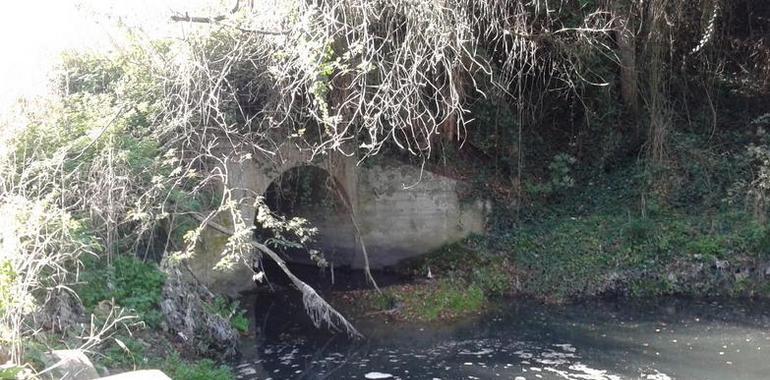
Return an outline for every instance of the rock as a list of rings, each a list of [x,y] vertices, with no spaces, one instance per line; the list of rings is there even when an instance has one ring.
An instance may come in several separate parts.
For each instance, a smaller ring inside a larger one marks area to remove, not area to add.
[[[99,378],[99,375],[91,362],[83,352],[79,350],[56,350],[45,354],[45,366],[52,369],[48,372],[54,379],[65,380],[90,380]]]
[[[105,377],[100,378],[97,380],[172,380],[165,374],[159,370],[141,370],[137,371],[133,371]]]

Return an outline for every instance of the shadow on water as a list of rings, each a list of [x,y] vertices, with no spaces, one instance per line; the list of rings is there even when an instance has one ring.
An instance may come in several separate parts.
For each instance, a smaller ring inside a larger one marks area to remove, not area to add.
[[[643,301],[619,299],[608,301],[590,301],[569,305],[546,305],[533,301],[512,299],[481,317],[449,323],[423,324],[397,323],[380,320],[358,320],[352,322],[368,337],[361,341],[351,341],[343,334],[314,328],[304,311],[298,293],[285,290],[272,293],[264,292],[255,295],[254,317],[259,340],[245,343],[247,347],[237,370],[242,379],[359,379],[389,375],[394,379],[564,379],[585,380],[652,379],[770,379],[770,303],[750,300],[701,300],[674,298]],[[340,286],[349,287],[366,286],[361,273],[353,271],[341,276],[350,275],[351,282]],[[397,277],[377,272],[378,280],[386,284],[401,281]],[[328,286],[323,292],[333,291],[336,287]]]

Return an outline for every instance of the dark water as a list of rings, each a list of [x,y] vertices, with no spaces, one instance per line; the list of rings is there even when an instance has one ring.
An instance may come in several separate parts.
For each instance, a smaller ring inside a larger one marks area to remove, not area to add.
[[[271,313],[258,312],[257,324],[265,333],[258,343],[253,342],[236,368],[243,379],[363,379],[389,375],[394,379],[564,379],[572,380],[657,379],[770,379],[770,304],[765,302],[665,299],[652,302],[629,301],[595,302],[558,306],[511,299],[505,306],[482,317],[452,324],[430,325],[399,324],[368,321],[354,321],[368,338],[358,342],[349,341],[343,334],[333,334],[313,329],[301,310],[276,306]],[[285,307],[290,300],[279,298],[273,301]]]

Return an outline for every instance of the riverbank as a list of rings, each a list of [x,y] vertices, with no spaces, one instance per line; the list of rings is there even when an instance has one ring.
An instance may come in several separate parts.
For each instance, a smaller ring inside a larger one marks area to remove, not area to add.
[[[401,268],[413,275],[414,283],[383,288],[381,293],[373,289],[352,291],[334,295],[338,305],[353,305],[345,309],[358,316],[379,316],[395,320],[420,321],[451,320],[478,313],[497,306],[506,297],[532,299],[547,303],[572,303],[594,299],[648,299],[657,297],[682,296],[699,298],[726,297],[767,299],[770,295],[770,262],[762,255],[749,252],[736,253],[739,249],[761,245],[766,238],[756,231],[764,228],[742,219],[739,215],[723,215],[727,220],[683,219],[633,220],[622,223],[616,220],[598,221],[596,217],[570,218],[548,230],[534,228],[520,231],[512,240],[517,250],[505,252],[489,250],[499,246],[488,238],[476,237],[445,248]],[[700,225],[713,223],[718,226],[720,222],[733,223],[733,228],[718,234],[702,232]],[[619,239],[636,240],[635,244],[623,245]]]
[[[708,206],[702,202],[674,205],[644,197],[633,172],[638,169],[633,166],[590,180],[562,195],[524,208],[518,214],[498,199],[496,208],[488,221],[488,232],[448,246],[394,268],[397,274],[414,279],[410,284],[386,288],[381,295],[375,290],[349,292],[337,296],[339,305],[352,305],[349,310],[358,315],[384,316],[390,319],[426,321],[455,319],[494,306],[501,297],[529,298],[548,303],[572,303],[587,299],[620,298],[642,299],[668,296],[770,298],[770,231],[765,222],[741,205],[722,201]]]

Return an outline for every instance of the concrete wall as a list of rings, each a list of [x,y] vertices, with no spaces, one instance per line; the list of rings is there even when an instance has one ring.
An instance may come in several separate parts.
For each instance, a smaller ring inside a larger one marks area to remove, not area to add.
[[[394,265],[406,258],[414,257],[434,250],[446,244],[460,240],[472,233],[483,232],[485,218],[484,205],[480,202],[463,203],[458,197],[458,181],[426,171],[421,172],[419,168],[403,165],[387,166],[375,166],[359,170],[357,187],[358,191],[357,217],[363,240],[366,245],[371,268],[379,268]],[[359,248],[347,264],[355,268],[361,268],[365,265]],[[336,228],[332,225],[323,225],[319,227],[321,234],[328,234]],[[325,248],[339,251],[350,251],[349,247],[333,245]],[[340,236],[339,240],[348,244],[351,240]]]
[[[458,181],[408,165],[392,164],[356,167],[354,160],[339,161],[331,173],[344,188],[355,211],[363,240],[366,245],[371,268],[379,268],[394,265],[404,259],[420,255],[483,230],[487,208],[481,201],[463,202],[458,198]],[[202,238],[202,243],[190,265],[196,277],[216,291],[233,295],[253,287],[250,269],[244,265],[232,272],[218,272],[210,269],[217,263],[228,237],[208,228]],[[335,262],[335,266],[364,267],[364,261],[348,215],[337,214],[313,219],[319,230],[319,243],[329,259]],[[249,206],[255,196],[262,194],[280,173],[292,167],[292,162],[282,162],[273,166],[258,165],[249,160],[230,167],[230,186],[239,190],[244,221],[254,221],[254,208]]]

